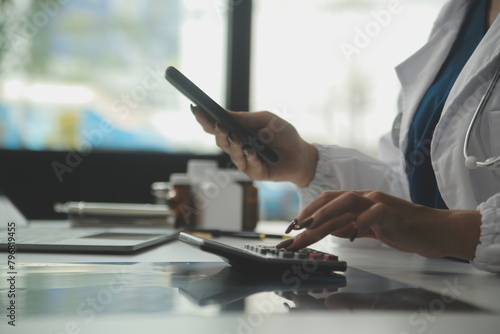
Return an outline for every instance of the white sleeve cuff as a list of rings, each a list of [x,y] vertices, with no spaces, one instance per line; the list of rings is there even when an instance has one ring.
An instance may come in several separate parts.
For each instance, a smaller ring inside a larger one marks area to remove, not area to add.
[[[333,156],[330,145],[330,150],[327,145],[314,144],[318,151],[318,159],[315,174],[308,187],[298,188],[300,200],[300,208],[301,210],[308,205],[322,193],[326,190],[334,190],[338,189],[338,184],[332,170],[331,160],[333,159]]]
[[[309,186],[303,188],[299,188],[299,192],[301,201],[301,208],[303,208],[320,195],[323,191],[330,190],[357,190],[368,189],[380,191],[403,198],[406,198],[405,184],[407,183],[406,174],[393,169],[386,163],[365,154],[355,149],[347,148],[335,145],[324,145],[314,144],[318,151],[318,160],[315,175]]]
[[[471,263],[478,269],[489,272],[500,273],[500,193],[488,199],[486,202],[479,205],[478,209],[482,215],[482,219],[480,241],[476,249],[475,257]]]

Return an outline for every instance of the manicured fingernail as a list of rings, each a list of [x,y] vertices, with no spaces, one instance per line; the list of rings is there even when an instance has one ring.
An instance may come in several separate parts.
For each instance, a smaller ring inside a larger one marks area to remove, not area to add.
[[[290,246],[294,241],[294,239],[288,239],[286,240],[285,240],[276,245],[276,248],[279,249],[285,248],[286,250],[286,247]]]
[[[294,228],[297,225],[298,221],[297,219],[293,219],[290,224],[285,231],[285,234],[287,234],[291,232]]]
[[[357,228],[354,228],[350,236],[349,240],[352,242],[354,241],[357,236],[359,231],[358,230]]]
[[[215,123],[214,126],[214,130],[216,133],[220,133],[221,131],[221,130],[218,123]]]
[[[309,218],[306,218],[303,222],[298,224],[296,227],[296,229],[299,229],[306,228],[312,224],[313,220],[313,218],[311,217],[307,217]]]
[[[233,142],[233,140],[232,135],[233,137],[232,133],[228,135],[227,138],[228,141],[231,145]]]
[[[254,153],[255,155],[255,151],[251,148],[243,148],[243,152],[244,154],[247,158],[253,155]]]

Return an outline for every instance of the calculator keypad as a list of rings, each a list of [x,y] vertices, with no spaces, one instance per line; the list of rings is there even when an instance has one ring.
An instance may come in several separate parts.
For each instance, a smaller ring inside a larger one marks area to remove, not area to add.
[[[338,256],[316,250],[310,248],[306,248],[295,251],[290,251],[283,249],[278,249],[274,246],[262,245],[250,245],[248,244],[243,247],[248,250],[259,254],[264,256],[271,257],[281,258],[286,259],[309,259],[331,261],[338,261]]]

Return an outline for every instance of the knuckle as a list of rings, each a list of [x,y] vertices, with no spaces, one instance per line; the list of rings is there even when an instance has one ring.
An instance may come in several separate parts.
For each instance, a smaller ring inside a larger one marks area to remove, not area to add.
[[[215,133],[212,127],[204,122],[200,122],[201,125],[203,130],[207,133],[212,134],[214,134]]]
[[[334,192],[332,191],[324,191],[318,196],[323,199],[328,199],[332,197]]]
[[[228,144],[223,141],[220,141],[217,137],[216,142],[217,146],[227,153],[229,153],[228,150]]]
[[[345,199],[348,203],[352,203],[358,200],[360,196],[357,193],[353,192],[348,192],[343,195]]]
[[[372,208],[377,214],[384,216],[388,213],[389,209],[388,208],[385,204],[380,203],[376,203]]]
[[[376,202],[379,202],[383,200],[386,196],[383,192],[377,191],[370,191],[364,196]]]

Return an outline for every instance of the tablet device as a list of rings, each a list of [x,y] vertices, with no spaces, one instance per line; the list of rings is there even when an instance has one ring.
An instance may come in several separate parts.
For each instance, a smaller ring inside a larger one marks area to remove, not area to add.
[[[66,222],[62,221],[31,224],[4,193],[0,191],[0,252],[7,252],[12,255],[19,251],[36,252],[89,253],[112,254],[128,254],[170,241],[177,240],[180,231],[172,228],[139,228],[135,227],[123,228],[95,227],[72,227]]]
[[[170,66],[166,69],[165,76],[166,80],[168,81],[195,104],[203,109],[214,121],[222,124],[231,132],[235,134],[242,140],[243,144],[254,149],[259,156],[265,161],[269,163],[274,163],[278,162],[279,158],[277,154],[260,140],[258,135],[252,133],[236,120],[223,108],[207,95],[199,88],[178,70],[174,66]]]

